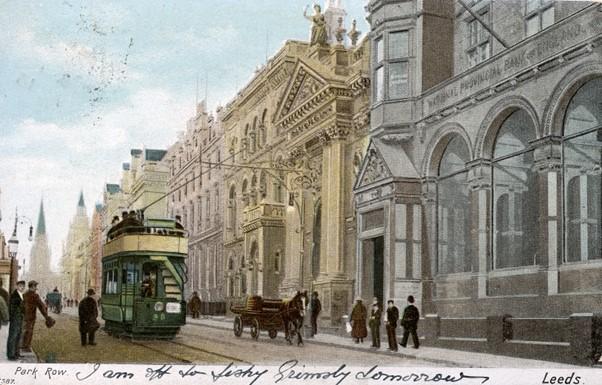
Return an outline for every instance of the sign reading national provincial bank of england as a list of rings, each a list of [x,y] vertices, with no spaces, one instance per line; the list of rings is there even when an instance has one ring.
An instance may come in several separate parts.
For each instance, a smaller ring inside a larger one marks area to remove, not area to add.
[[[598,5],[589,7],[525,41],[493,58],[484,63],[480,68],[457,76],[442,86],[427,92],[423,98],[423,113],[425,117],[445,108],[449,107],[462,100],[483,90],[495,85],[501,81],[513,76],[530,67],[538,64],[553,56],[563,52],[602,33],[602,13],[597,10]]]

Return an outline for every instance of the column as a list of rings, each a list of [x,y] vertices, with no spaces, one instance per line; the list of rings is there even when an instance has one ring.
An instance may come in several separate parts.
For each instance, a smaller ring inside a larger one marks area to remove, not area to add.
[[[534,158],[535,168],[539,175],[539,186],[542,191],[538,192],[542,202],[539,215],[541,219],[539,224],[540,230],[540,237],[545,241],[540,247],[542,253],[546,253],[548,257],[541,262],[547,266],[547,295],[553,295],[558,293],[558,273],[559,261],[560,238],[563,234],[560,221],[561,212],[562,186],[561,138],[556,136],[548,136],[532,142],[535,146]]]
[[[477,235],[476,240],[473,236],[474,243],[471,248],[474,253],[473,258],[475,258],[478,266],[478,289],[477,294],[478,298],[483,298],[487,297],[487,285],[489,266],[490,262],[488,257],[489,253],[490,237],[491,235],[489,230],[491,221],[490,205],[491,189],[491,164],[489,160],[483,159],[478,159],[468,163],[469,171],[469,180],[471,193],[472,229]]]
[[[425,254],[422,263],[422,279],[423,285],[422,289],[423,299],[423,313],[426,314],[436,312],[436,308],[433,302],[435,296],[433,279],[437,273],[437,218],[436,195],[436,183],[434,178],[427,177],[422,180],[422,205],[424,209],[424,214],[426,222],[425,227],[425,232],[423,235],[423,239],[425,246],[423,250]]]
[[[323,217],[328,218],[327,235],[327,252],[325,256],[327,259],[327,275],[334,277],[345,278],[344,273],[344,240],[345,178],[344,168],[345,160],[345,141],[346,131],[336,127],[329,130],[328,134],[331,139],[329,153],[328,187],[328,194],[326,198],[328,201],[328,206]]]

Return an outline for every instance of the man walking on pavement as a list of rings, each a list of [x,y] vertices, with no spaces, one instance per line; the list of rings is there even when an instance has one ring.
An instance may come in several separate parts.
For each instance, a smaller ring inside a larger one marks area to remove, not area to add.
[[[92,346],[96,345],[95,340],[95,333],[101,325],[97,322],[98,310],[96,300],[92,297],[95,295],[95,291],[91,288],[87,292],[87,296],[79,304],[78,310],[79,320],[79,329],[81,340],[81,346],[92,345]]]
[[[374,297],[371,312],[371,316],[369,322],[371,333],[372,339],[372,343],[371,347],[376,348],[380,348],[380,331],[382,310],[381,306],[377,297]]]
[[[9,301],[9,329],[7,341],[7,358],[10,360],[16,360],[20,357],[19,348],[19,344],[21,336],[23,317],[24,319],[23,293],[25,286],[25,281],[18,281],[14,290],[11,294]]]
[[[417,333],[417,326],[420,315],[418,310],[416,306],[414,306],[414,298],[411,294],[407,299],[409,304],[404,310],[404,311],[401,323],[404,328],[403,338],[400,344],[402,347],[406,347],[409,335],[411,333],[414,344],[414,348],[417,349],[419,348],[419,341]]]
[[[318,298],[318,293],[319,292],[315,291],[312,293],[312,297],[310,301],[311,317],[311,319],[312,337],[317,334],[317,319],[321,310],[321,303],[319,299]]]
[[[387,305],[387,311],[386,328],[388,340],[389,348],[390,351],[398,351],[396,336],[396,330],[397,322],[399,318],[399,310],[394,304],[394,300],[388,300]]]
[[[54,320],[48,315],[47,308],[37,292],[38,281],[33,280],[28,283],[28,291],[23,295],[24,309],[24,319],[25,323],[22,347],[23,351],[27,352],[31,352],[31,345],[37,310],[40,311],[46,320],[46,326],[51,328],[54,324]]]

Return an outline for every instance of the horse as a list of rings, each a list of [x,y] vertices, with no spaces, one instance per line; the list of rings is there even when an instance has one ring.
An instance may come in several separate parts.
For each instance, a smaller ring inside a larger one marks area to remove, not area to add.
[[[292,344],[292,338],[296,333],[297,337],[297,345],[303,345],[302,333],[304,313],[305,313],[305,303],[307,303],[307,296],[306,292],[297,292],[293,298],[289,300],[283,300],[280,310],[285,328],[285,337],[289,344]]]

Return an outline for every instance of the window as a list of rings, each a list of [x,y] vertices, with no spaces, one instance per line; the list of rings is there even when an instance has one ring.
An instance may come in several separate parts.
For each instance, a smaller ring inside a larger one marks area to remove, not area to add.
[[[473,19],[468,22],[468,46],[467,53],[469,61],[469,65],[472,67],[486,60],[490,57],[490,35],[486,28],[482,25],[480,21],[476,19]],[[489,24],[489,12],[484,12],[479,15],[481,20],[485,23]]]
[[[565,211],[564,216],[566,232],[564,262],[570,262],[584,261],[602,258],[601,200],[602,196],[601,191],[602,181],[600,173],[602,162],[602,131],[600,127],[602,123],[602,78],[597,78],[588,82],[579,89],[570,101],[565,115],[564,126],[564,134],[562,143],[565,203]]]
[[[470,193],[468,182],[468,172],[465,164],[470,160],[468,147],[461,137],[456,136],[450,140],[445,149],[439,165],[439,181],[437,185],[438,244],[438,252],[437,271],[441,274],[468,272],[472,271],[472,261],[470,244],[471,238]]]
[[[377,102],[387,99],[396,99],[406,97],[409,92],[408,81],[409,77],[408,73],[409,69],[408,61],[409,51],[409,35],[408,31],[399,31],[390,33],[386,36],[387,42],[387,52],[384,51],[384,46],[382,37],[375,41],[376,47],[374,81],[374,100]]]
[[[237,210],[236,193],[235,186],[231,186],[229,194],[228,217],[228,226],[236,236],[236,230],[237,226],[236,221]]]
[[[555,18],[553,1],[549,0],[527,0],[526,5],[525,20],[526,32],[526,36],[530,36],[548,27],[554,23],[554,16]]]
[[[535,139],[535,127],[529,115],[523,110],[516,110],[502,124],[497,135],[494,150],[494,158],[492,166],[493,190],[493,269],[536,265],[542,263],[541,256],[537,255],[536,248],[538,212],[538,193],[536,175],[534,164],[533,150],[529,148],[529,142]]]

